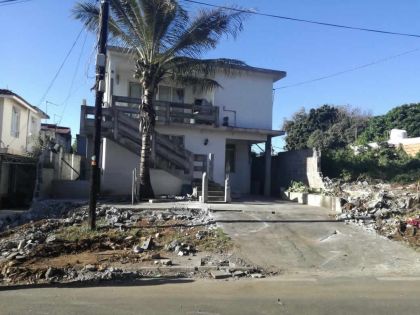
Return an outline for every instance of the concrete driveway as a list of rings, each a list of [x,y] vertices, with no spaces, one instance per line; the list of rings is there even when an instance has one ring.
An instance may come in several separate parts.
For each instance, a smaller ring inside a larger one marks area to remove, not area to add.
[[[420,253],[402,244],[387,239],[373,232],[369,232],[360,227],[342,222],[336,222],[330,212],[323,208],[312,207],[283,201],[249,201],[240,203],[224,204],[213,204],[209,205],[218,224],[232,237],[236,244],[236,252],[250,262],[272,271],[278,271],[288,275],[352,276],[420,276]]]

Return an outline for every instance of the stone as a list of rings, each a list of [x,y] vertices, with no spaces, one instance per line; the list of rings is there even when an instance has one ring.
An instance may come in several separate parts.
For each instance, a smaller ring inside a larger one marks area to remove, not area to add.
[[[224,279],[232,277],[230,276],[232,275],[228,272],[220,270],[215,270],[210,272],[211,276],[215,279]]]
[[[45,241],[45,243],[49,244],[54,242],[58,239],[57,238],[55,235],[51,235],[47,237]]]
[[[257,279],[266,277],[260,273],[253,273],[249,275],[253,278],[257,278]]]
[[[143,243],[141,246],[142,249],[145,250],[149,250],[151,248],[152,244],[152,237],[148,237]]]
[[[161,259],[160,262],[162,265],[170,266],[172,265],[172,261],[169,259]]]
[[[84,266],[84,270],[90,271],[94,272],[92,271],[97,271],[97,267],[95,265],[89,264]]]
[[[206,236],[208,235],[207,231],[206,231],[201,230],[196,233],[196,238],[197,240],[201,240]]]
[[[233,271],[233,276],[236,277],[241,277],[245,276],[245,273],[242,271],[238,270],[234,272]]]
[[[16,259],[14,258],[20,254],[17,252],[13,252],[15,253],[12,253],[5,258],[8,260]]]
[[[21,250],[25,243],[25,240],[21,240],[18,245],[17,249],[20,250]]]
[[[133,252],[136,254],[142,253],[144,251],[142,247],[138,245],[135,245],[133,248]]]
[[[47,279],[47,280],[57,276],[60,275],[60,272],[57,268],[49,267],[46,272],[45,275],[45,279]]]

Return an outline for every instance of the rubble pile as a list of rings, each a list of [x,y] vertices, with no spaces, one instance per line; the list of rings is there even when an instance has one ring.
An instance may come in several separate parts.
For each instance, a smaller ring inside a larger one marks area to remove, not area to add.
[[[0,233],[0,284],[10,284],[89,281],[136,279],[143,277],[160,275],[210,277],[211,274],[207,267],[215,269],[224,268],[226,260],[232,276],[239,271],[250,266],[229,255],[230,240],[216,226],[206,211],[199,209],[175,208],[160,210],[123,209],[105,205],[100,205],[97,210],[97,229],[93,232],[87,227],[88,209],[86,205],[57,202],[45,202],[36,205],[28,212],[8,220]],[[190,268],[178,270],[182,265]]]
[[[334,181],[327,179],[325,182],[325,194],[337,196],[341,198],[341,203],[342,213],[336,216],[337,218],[349,222],[359,224],[372,231],[376,231],[381,234],[391,239],[402,240],[417,248],[420,248],[420,240],[418,231],[419,227],[417,223],[420,219],[420,206],[418,186],[414,184],[410,185],[397,185],[381,183],[371,184],[365,181],[353,182],[346,182]]]

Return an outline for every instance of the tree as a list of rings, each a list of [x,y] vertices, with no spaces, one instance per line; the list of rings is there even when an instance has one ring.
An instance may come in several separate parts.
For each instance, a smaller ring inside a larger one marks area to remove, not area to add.
[[[361,136],[359,141],[362,143],[387,141],[389,138],[389,131],[392,129],[402,129],[406,130],[409,137],[420,137],[420,103],[415,104],[407,104],[391,109],[387,114],[374,117],[370,120],[367,127]]]
[[[358,109],[345,106],[340,106],[324,105],[315,109],[311,109],[308,113],[303,109],[294,114],[291,120],[285,120],[283,128],[286,132],[286,148],[289,150],[295,150],[309,148],[330,149],[341,148],[355,141],[359,133],[364,130],[368,120],[368,115],[363,113]]]
[[[246,64],[240,61],[229,59],[199,59],[205,52],[216,47],[221,38],[225,35],[236,37],[243,27],[244,13],[220,9],[199,11],[195,17],[191,18],[186,10],[175,0],[110,0],[110,12],[109,25],[110,39],[119,46],[127,49],[135,58],[135,76],[141,84],[143,93],[142,101],[139,107],[140,124],[139,129],[141,140],[139,183],[139,190],[140,198],[149,198],[154,196],[150,180],[151,138],[154,132],[156,115],[153,105],[158,84],[164,80],[170,80],[176,84],[193,86],[202,89],[213,89],[221,86],[213,79],[216,70],[220,69],[229,74],[234,73],[237,68]],[[88,29],[96,32],[99,24],[99,9],[95,1],[84,1],[76,4],[73,10],[74,17],[83,22]]]

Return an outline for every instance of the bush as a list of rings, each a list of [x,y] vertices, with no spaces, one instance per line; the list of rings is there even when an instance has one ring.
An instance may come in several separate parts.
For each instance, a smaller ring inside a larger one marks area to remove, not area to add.
[[[385,146],[382,146],[378,149],[369,149],[356,155],[351,149],[329,150],[323,152],[321,163],[322,172],[326,176],[333,178],[341,178],[347,181],[363,178],[372,179],[377,179],[401,183],[408,183],[420,180],[420,158],[408,156],[402,149],[397,149]]]
[[[290,185],[288,189],[286,190],[289,192],[298,192],[305,193],[309,192],[309,187],[307,186],[303,183],[299,181],[294,181],[292,180]]]

